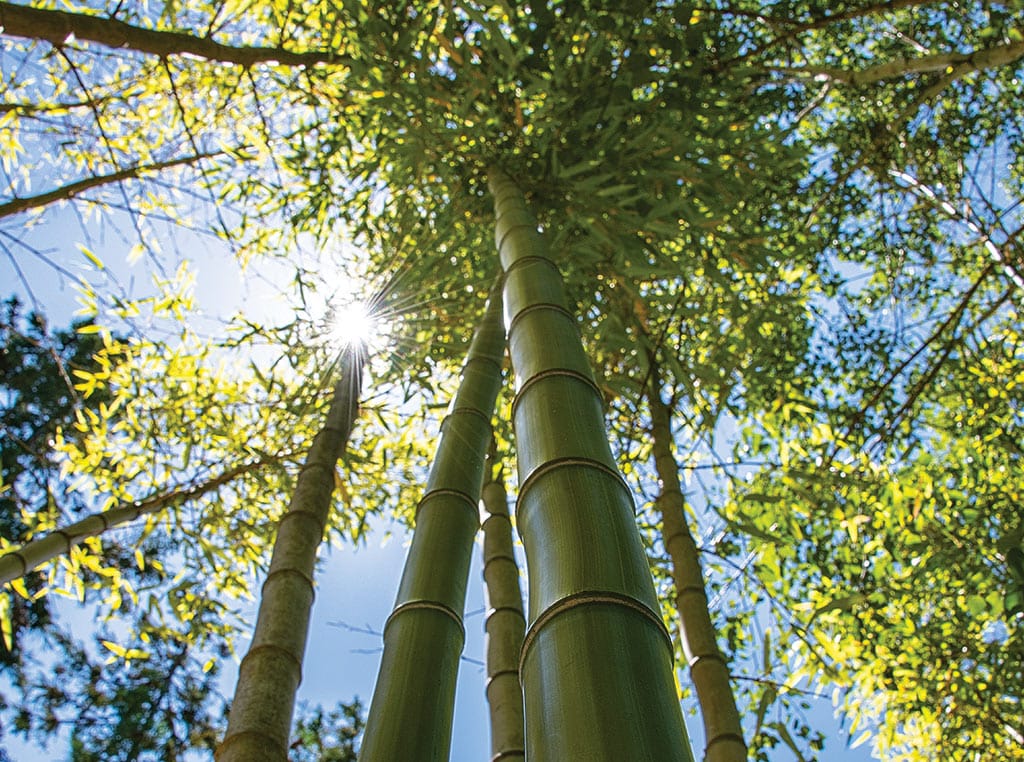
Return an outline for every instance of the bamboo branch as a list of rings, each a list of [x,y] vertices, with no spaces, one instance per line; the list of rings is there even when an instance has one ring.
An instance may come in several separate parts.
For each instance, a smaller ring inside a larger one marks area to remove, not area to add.
[[[207,494],[262,465],[262,460],[235,467],[210,480],[185,489],[179,489],[139,502],[122,504],[103,512],[98,512],[65,527],[56,529],[7,552],[0,557],[0,584],[5,584],[21,577],[43,564],[66,553],[89,537],[97,536],[108,530],[131,522],[142,516],[153,514],[169,507]]]
[[[856,86],[872,84],[886,80],[908,75],[945,71],[962,67],[962,72],[981,71],[1013,63],[1024,57],[1024,40],[961,53],[939,53],[914,58],[898,57],[887,62],[856,71],[852,71],[826,66],[768,67],[773,71],[781,73],[821,77]]]
[[[128,179],[136,179],[140,176],[176,166],[191,165],[203,159],[222,155],[223,151],[193,155],[151,164],[125,168],[112,173],[85,178],[34,196],[13,199],[4,203],[0,203],[0,219],[32,209],[46,206],[59,201],[68,201],[91,189]]]
[[[186,54],[212,61],[247,66],[263,63],[293,66],[309,66],[320,64],[340,63],[345,59],[330,51],[293,52],[286,49],[228,45],[186,33],[148,29],[105,17],[29,7],[0,1],[0,29],[4,35],[46,41],[55,46],[62,46],[71,38],[163,57]]]
[[[1002,266],[1005,273],[1018,289],[1024,290],[1024,273],[1010,255],[1010,241],[1005,245],[1006,251],[995,243],[989,233],[966,211],[959,210],[948,198],[944,198],[936,189],[923,183],[915,176],[904,170],[890,169],[889,173],[895,179],[902,182],[916,196],[946,214],[949,219],[964,224],[977,238],[993,261]]]

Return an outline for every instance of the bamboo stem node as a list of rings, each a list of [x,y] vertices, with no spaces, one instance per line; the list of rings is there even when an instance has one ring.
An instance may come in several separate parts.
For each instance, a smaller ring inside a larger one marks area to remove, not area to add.
[[[729,664],[725,658],[721,653],[716,651],[717,652],[712,652],[689,655],[687,663],[691,670],[693,669],[703,662],[712,661],[718,662],[724,665]]]
[[[400,615],[416,610],[433,610],[444,614],[454,621],[457,625],[464,641],[465,635],[464,624],[460,615],[448,607],[438,602],[430,601],[417,600],[404,603],[396,607],[388,618],[384,626],[383,635],[386,639],[389,627]]]
[[[478,502],[463,491],[451,488],[437,488],[425,493],[418,502],[415,510],[414,519],[418,521],[421,510],[427,502],[435,498],[444,496],[455,497],[467,505],[472,512],[474,516],[479,516],[479,511]]]
[[[281,518],[278,523],[278,532],[288,522],[294,519],[303,519],[312,521],[322,534],[324,527],[324,523],[320,516],[316,512],[308,510],[287,511]]]
[[[490,762],[503,762],[506,760],[525,758],[525,750],[519,749],[513,750],[505,750],[491,757]]]
[[[517,560],[513,556],[501,554],[503,555],[493,555],[487,559],[484,563],[482,571],[485,577],[489,567],[493,562],[502,561],[510,562],[518,567]]]
[[[490,762],[503,762],[506,760],[525,758],[525,750],[519,749],[513,750],[506,750],[491,757]]]
[[[519,222],[504,228],[501,238],[497,241],[496,250],[500,253],[509,235],[524,229],[528,229],[535,233],[537,232],[537,224],[535,220],[531,222]],[[505,269],[505,275],[516,265],[514,263]],[[550,261],[547,257],[535,256],[530,259],[546,259]],[[500,222],[500,217],[497,221]]]
[[[707,596],[704,587],[700,585],[685,585],[678,588],[677,589],[676,597],[677,601],[686,595],[699,595],[706,599]]]
[[[508,326],[509,334],[513,331],[522,318],[532,313],[542,310],[554,311],[566,317],[570,320],[578,336],[581,335],[575,317],[572,312],[561,305],[549,302],[542,302],[533,304],[518,311],[511,319]]]
[[[738,744],[746,748],[746,743],[742,735],[731,733],[721,733],[710,739],[709,738],[705,746],[705,756],[709,756],[708,751],[716,744],[728,742]]]
[[[526,633],[521,651],[519,666],[521,673],[528,653],[540,632],[548,623],[561,614],[581,606],[598,605],[606,605],[622,607],[637,614],[656,627],[669,651],[670,658],[674,658],[674,645],[670,634],[660,616],[646,605],[632,597],[608,591],[583,591],[565,597],[555,602],[542,612]]]
[[[512,420],[515,420],[516,411],[524,394],[535,384],[548,378],[557,377],[567,377],[578,381],[584,384],[590,389],[597,394],[603,406],[604,397],[602,392],[593,379],[579,372],[567,369],[557,368],[551,368],[537,373],[525,380],[519,388],[512,402],[511,409]]]
[[[503,670],[492,673],[494,674],[489,675],[485,683],[485,693],[487,692],[494,681],[502,677],[514,676],[518,679],[520,674],[518,669],[514,670],[510,669],[508,670]]]
[[[525,620],[524,612],[521,609],[514,606],[501,606],[490,608],[485,615],[485,622],[489,620],[493,615],[504,612],[513,613]]]
[[[296,664],[298,668],[298,678],[297,683],[301,685],[301,673],[302,663],[300,658],[286,648],[274,643],[264,643],[259,645],[251,646],[241,661],[239,667],[240,672],[245,665],[265,653],[273,653],[285,655],[288,659]],[[256,731],[243,731],[249,733]]]
[[[450,410],[442,421],[441,427],[444,431],[445,424],[454,416],[459,415],[471,415],[483,421],[490,427],[491,421],[491,417],[479,410],[470,406],[463,405]]]
[[[516,503],[516,509],[517,515],[527,493],[542,477],[561,468],[576,467],[591,468],[614,478],[626,492],[632,503],[632,493],[624,478],[618,471],[599,461],[587,458],[571,457],[553,459],[539,466],[524,479],[519,491]]]
[[[310,575],[299,569],[294,567],[284,567],[270,571],[264,581],[261,587],[261,591],[265,591],[271,581],[275,581],[280,577],[284,575],[294,575],[298,577],[309,586],[311,595],[315,596],[315,583],[313,579]]]
[[[550,266],[561,278],[561,271],[557,264],[549,257],[538,255],[527,255],[518,259],[507,267],[504,271],[504,275],[507,280],[509,274],[513,272],[518,268],[525,265],[541,263]]]

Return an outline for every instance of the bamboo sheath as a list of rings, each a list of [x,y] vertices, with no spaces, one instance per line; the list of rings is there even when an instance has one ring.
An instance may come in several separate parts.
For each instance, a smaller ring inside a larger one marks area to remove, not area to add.
[[[491,433],[491,421],[500,384],[505,335],[501,320],[500,286],[493,289],[485,318],[474,335],[464,367],[462,381],[442,427],[441,437],[418,511],[416,525],[394,608],[384,628],[384,650],[359,757],[362,762],[440,762],[449,758],[456,679],[464,637],[462,618],[474,539],[480,524],[478,504],[483,481],[484,460]]]
[[[519,578],[519,568],[514,555],[512,529],[508,510],[506,493],[492,443],[488,467],[488,481],[483,485],[482,495],[484,548],[483,552],[485,589],[487,601],[486,629],[486,660],[487,678],[486,691],[490,712],[492,762],[513,762],[525,759],[524,721],[522,695],[518,664],[525,631],[525,622]]]
[[[140,518],[213,492],[237,478],[258,468],[262,463],[256,462],[235,467],[224,472],[218,476],[188,488],[180,489],[142,501],[117,506],[106,511],[94,513],[79,521],[51,531],[16,548],[10,549],[0,558],[0,584],[5,584],[21,577],[43,564],[66,553],[89,537],[98,536],[109,530]]]
[[[663,487],[655,503],[661,515],[663,543],[670,557],[684,653],[700,706],[705,732],[705,762],[745,762],[748,753],[731,685],[728,665],[718,646],[715,630],[710,617],[698,549],[685,519],[685,504],[678,473],[678,465],[672,452],[671,411],[660,397],[661,381],[658,367],[652,358],[647,393],[652,425],[652,443],[656,471]]]
[[[313,439],[288,509],[279,524],[269,571],[265,580],[253,639],[241,664],[225,737],[216,753],[217,762],[286,762],[296,691],[299,685],[314,593],[313,577],[317,550],[322,539],[331,506],[337,460],[343,455],[357,413],[362,371],[362,349],[350,349],[342,355],[339,381],[323,428]]]
[[[573,316],[567,309],[560,276],[521,192],[505,173],[492,169],[489,182],[496,209],[496,242],[506,276],[505,313],[516,391],[512,420],[517,443],[520,492],[516,517],[528,559],[529,625],[520,661],[524,695],[527,758],[534,762],[681,762],[693,760],[677,696],[671,641],[661,618],[651,575],[635,523],[633,497],[617,470],[605,434],[602,395],[594,383]]]

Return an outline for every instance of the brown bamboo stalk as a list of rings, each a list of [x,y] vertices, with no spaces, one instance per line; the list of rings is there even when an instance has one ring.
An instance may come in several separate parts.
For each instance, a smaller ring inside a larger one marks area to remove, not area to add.
[[[248,66],[265,63],[300,66],[341,62],[342,58],[329,51],[292,52],[286,49],[227,45],[216,42],[208,37],[198,37],[189,33],[148,29],[103,16],[37,8],[0,1],[0,26],[3,35],[46,41],[56,46],[64,45],[71,37],[79,40],[97,43],[106,47],[126,49],[162,57],[187,54],[212,61]]]
[[[43,564],[66,553],[89,537],[93,537],[147,515],[156,513],[173,505],[180,504],[207,494],[260,466],[261,461],[238,466],[228,470],[214,478],[187,488],[182,488],[138,502],[122,504],[108,510],[92,514],[81,520],[53,530],[18,547],[7,551],[0,558],[0,584],[5,584],[21,577]]]
[[[317,552],[327,524],[334,490],[336,463],[343,454],[356,416],[361,385],[362,348],[350,348],[342,354],[340,377],[323,427],[314,437],[287,510],[279,524],[270,566],[264,585],[252,643],[240,666],[226,734],[216,753],[217,762],[286,762],[296,691],[299,685],[314,593],[313,576]]]
[[[685,501],[678,473],[678,465],[672,451],[671,409],[661,398],[660,369],[649,352],[650,368],[646,392],[652,425],[652,445],[656,471],[662,486],[655,503],[662,520],[662,541],[670,558],[684,654],[699,703],[705,731],[705,762],[746,762],[747,749],[731,684],[729,667],[718,645],[716,634],[710,615],[698,549],[686,520]]]
[[[483,572],[487,602],[486,629],[486,664],[487,674],[486,695],[489,703],[491,736],[491,762],[511,762],[525,759],[523,699],[519,671],[519,657],[525,632],[525,619],[519,579],[519,569],[513,550],[513,536],[501,466],[492,440],[488,457],[487,478],[482,490],[483,522]]]

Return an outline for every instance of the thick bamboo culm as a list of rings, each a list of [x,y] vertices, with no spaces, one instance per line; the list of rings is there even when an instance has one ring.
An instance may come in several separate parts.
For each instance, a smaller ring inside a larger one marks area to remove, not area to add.
[[[519,578],[519,568],[513,551],[513,535],[501,465],[492,442],[488,457],[487,478],[482,490],[483,572],[487,602],[486,624],[486,663],[487,677],[486,692],[490,713],[491,743],[491,762],[518,762],[525,759],[524,720],[521,683],[519,677],[519,658],[525,632],[525,620]]]
[[[493,289],[485,318],[474,335],[464,367],[462,381],[442,427],[441,438],[418,510],[415,528],[394,609],[384,628],[384,650],[359,757],[363,762],[446,762],[450,750],[456,679],[464,640],[463,613],[474,539],[480,524],[478,507],[494,408],[500,385],[505,342],[499,285]]]
[[[700,706],[705,732],[705,762],[746,762],[747,750],[731,684],[728,664],[718,646],[715,629],[711,620],[698,549],[686,521],[685,503],[678,472],[678,466],[672,451],[671,409],[661,398],[661,378],[658,366],[652,355],[647,393],[652,427],[652,444],[656,471],[662,486],[655,504],[662,517],[662,539],[671,562],[683,649]]]
[[[314,589],[313,577],[317,550],[322,540],[331,507],[337,461],[344,453],[358,409],[363,361],[362,348],[352,348],[342,353],[340,375],[324,426],[313,439],[287,511],[280,520],[269,570],[263,587],[253,640],[241,663],[226,734],[216,753],[217,762],[287,762],[290,730],[308,632]]]
[[[616,468],[605,431],[602,395],[593,380],[575,320],[565,301],[559,269],[550,255],[519,187],[503,172],[492,169],[489,180],[496,211],[496,240],[505,274],[505,313],[516,392],[513,412],[520,490],[516,515],[527,558],[530,622],[520,662],[524,696],[527,758],[534,762],[690,762],[692,755],[679,704],[671,639],[663,623],[648,564],[635,522],[633,497]]]

